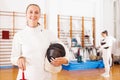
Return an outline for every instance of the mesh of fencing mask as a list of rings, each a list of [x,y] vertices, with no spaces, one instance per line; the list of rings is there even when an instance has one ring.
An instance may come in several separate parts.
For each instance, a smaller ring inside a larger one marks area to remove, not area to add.
[[[52,73],[57,73],[61,71],[62,67],[63,66],[54,67],[56,66],[54,66],[50,63],[52,58],[55,58],[53,59],[60,57],[64,57],[66,53],[64,48],[61,44],[57,43],[53,43],[55,44],[51,44],[47,50],[45,60],[45,70]]]
[[[51,61],[51,59],[54,58],[54,59],[60,57],[64,57],[66,53],[64,48],[61,44],[57,43],[53,43],[55,44],[51,44],[48,49],[46,53],[47,58],[50,63]]]

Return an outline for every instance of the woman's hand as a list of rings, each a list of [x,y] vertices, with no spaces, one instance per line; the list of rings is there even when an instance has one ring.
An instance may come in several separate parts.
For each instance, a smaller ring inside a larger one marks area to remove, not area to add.
[[[26,61],[25,57],[20,57],[17,62],[18,66],[21,70],[26,70]]]
[[[68,62],[68,60],[67,59],[63,57],[58,57],[60,58],[56,58],[51,60],[51,64],[55,66],[56,67],[61,66],[63,64],[67,64]]]

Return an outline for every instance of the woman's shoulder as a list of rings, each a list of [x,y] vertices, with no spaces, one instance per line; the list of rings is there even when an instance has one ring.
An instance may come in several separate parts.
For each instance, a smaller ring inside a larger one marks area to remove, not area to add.
[[[26,34],[23,32],[25,32],[24,28],[23,30],[20,30],[16,32],[14,36],[20,36]]]
[[[44,29],[44,33],[45,32],[49,34],[50,34],[54,33],[52,31],[48,29]]]

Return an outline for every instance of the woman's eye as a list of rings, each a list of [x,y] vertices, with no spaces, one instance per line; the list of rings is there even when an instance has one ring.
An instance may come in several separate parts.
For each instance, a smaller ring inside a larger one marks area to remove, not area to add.
[[[30,14],[39,14],[39,11],[29,11]]]
[[[38,11],[36,11],[35,14],[38,14]]]
[[[31,10],[30,13],[33,13]]]

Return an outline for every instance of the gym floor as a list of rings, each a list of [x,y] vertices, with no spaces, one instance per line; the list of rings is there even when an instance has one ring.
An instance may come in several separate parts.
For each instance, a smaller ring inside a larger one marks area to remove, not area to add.
[[[104,69],[98,69],[84,70],[70,71],[63,70],[59,73],[58,74],[57,80],[120,80],[120,65],[115,65],[111,67],[110,77],[109,78],[105,78],[101,76],[100,76],[104,71]],[[18,69],[17,68],[13,68],[11,69],[0,69],[0,80],[15,80],[17,75]]]

